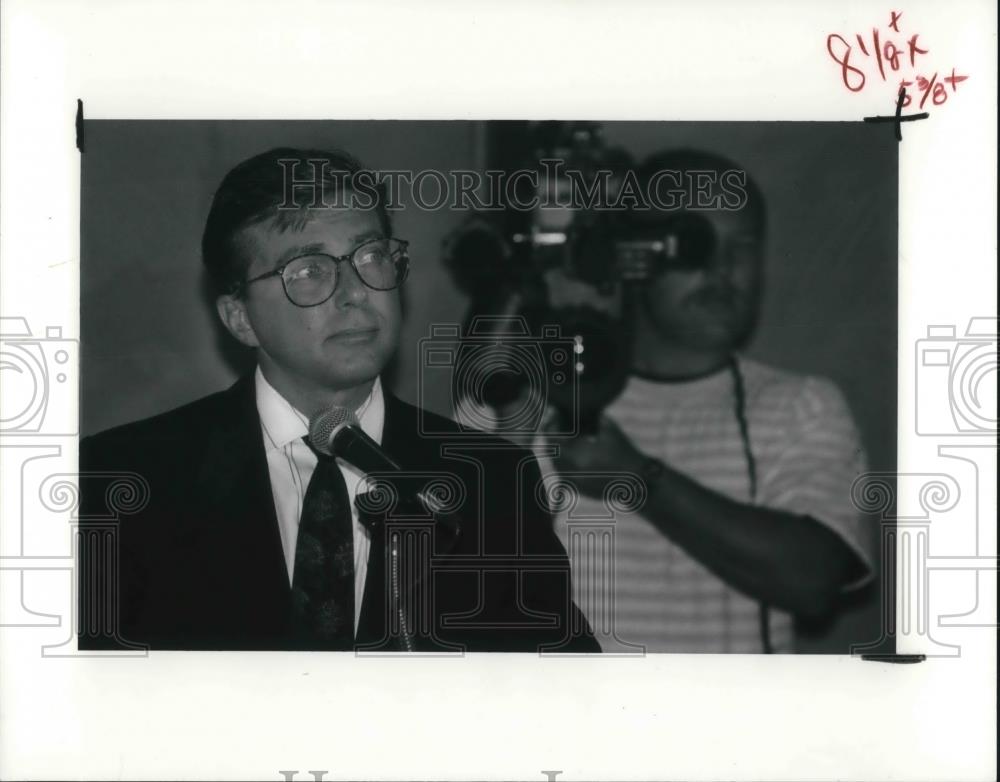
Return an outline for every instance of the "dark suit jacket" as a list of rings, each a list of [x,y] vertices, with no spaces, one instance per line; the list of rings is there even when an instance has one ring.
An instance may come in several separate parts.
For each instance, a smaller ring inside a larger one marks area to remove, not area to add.
[[[256,405],[252,374],[226,390],[164,414],[83,439],[80,446],[81,498],[79,640],[82,649],[142,645],[162,649],[295,649],[289,630],[290,592]],[[471,437],[456,424],[406,404],[387,393],[382,447],[408,470],[419,471],[405,480],[421,482],[442,475],[457,492],[456,506],[462,529],[457,537],[446,534],[431,517],[416,517],[410,505],[367,510],[372,542],[356,647],[374,651],[423,650],[599,652],[586,622],[570,598],[568,560],[552,529],[551,518],[538,491],[539,470],[531,456],[501,439],[485,435]],[[393,535],[402,543],[404,567],[393,574],[386,541]],[[445,437],[421,436],[421,422],[434,431]]]

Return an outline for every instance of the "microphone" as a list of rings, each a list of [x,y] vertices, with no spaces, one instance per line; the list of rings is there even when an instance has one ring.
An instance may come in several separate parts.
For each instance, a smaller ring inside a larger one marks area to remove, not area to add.
[[[339,457],[364,473],[393,472],[402,472],[402,467],[382,450],[380,446],[361,429],[353,412],[347,408],[336,406],[313,416],[309,424],[309,438],[314,448],[323,455]]]
[[[309,439],[315,449],[322,454],[341,458],[363,473],[405,473],[403,467],[383,450],[380,445],[362,430],[353,412],[347,408],[335,406],[311,417],[309,425]],[[424,510],[446,526],[453,535],[458,535],[460,525],[454,513],[448,511],[445,502],[427,487],[423,487],[413,494]]]

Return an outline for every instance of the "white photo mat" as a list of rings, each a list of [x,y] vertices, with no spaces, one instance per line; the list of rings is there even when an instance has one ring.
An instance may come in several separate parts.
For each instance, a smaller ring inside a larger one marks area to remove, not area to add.
[[[847,91],[827,50],[827,36],[885,31],[892,11],[902,12],[900,42],[917,32],[930,70],[969,75],[925,120],[903,123],[899,156],[899,473],[950,476],[973,510],[936,527],[915,496],[900,496],[899,515],[914,519],[909,546],[928,545],[917,572],[899,570],[897,616],[914,618],[898,636],[898,652],[929,655],[922,664],[898,665],[845,657],[650,656],[640,659],[542,659],[497,655],[450,659],[356,659],[349,655],[154,653],[142,658],[112,659],[42,653],[67,638],[71,588],[66,529],[51,539],[51,556],[20,556],[15,544],[31,521],[21,505],[43,488],[21,481],[28,458],[58,455],[59,472],[75,471],[75,437],[7,434],[0,439],[3,585],[17,584],[32,606],[62,606],[47,626],[18,626],[4,597],[0,631],[0,776],[5,778],[252,779],[314,778],[309,770],[325,770],[325,779],[990,779],[996,771],[996,587],[996,436],[917,434],[918,344],[932,326],[953,326],[959,342],[972,317],[996,317],[996,7],[990,3],[785,3],[403,3],[8,1],[2,6],[2,204],[0,313],[26,319],[36,334],[73,345],[78,338],[80,171],[74,124],[77,98],[91,119],[435,119],[845,120],[893,113],[895,87],[868,70],[869,84],[858,93]],[[73,420],[76,396],[57,390],[61,416]]]

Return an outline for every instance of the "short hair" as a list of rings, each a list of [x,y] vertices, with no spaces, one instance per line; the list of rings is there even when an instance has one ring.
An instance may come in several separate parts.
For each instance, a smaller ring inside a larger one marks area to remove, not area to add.
[[[766,200],[761,189],[744,166],[721,154],[692,148],[678,148],[658,151],[646,158],[637,169],[637,178],[642,188],[647,192],[652,179],[658,173],[662,171],[694,172],[699,171],[719,172],[738,171],[745,173],[745,191],[748,198],[743,208],[752,213],[756,227],[763,233],[766,223]],[[629,216],[629,222],[640,225],[644,223],[656,222],[657,218],[655,214],[648,212],[644,214],[636,213]]]
[[[311,173],[320,187],[329,183],[348,190],[355,176],[372,174],[354,156],[340,150],[304,149],[288,147],[277,147],[252,157],[238,164],[226,174],[215,193],[202,236],[202,260],[216,295],[238,292],[244,280],[248,264],[235,240],[239,230],[270,218],[276,218],[280,231],[305,223],[309,219],[308,204],[303,204],[293,190],[292,208],[284,207],[289,184],[286,180],[286,172],[293,172],[298,180],[307,180]],[[391,223],[387,209],[384,184],[375,182],[373,174],[370,188],[374,193],[374,207],[387,236],[391,234]]]

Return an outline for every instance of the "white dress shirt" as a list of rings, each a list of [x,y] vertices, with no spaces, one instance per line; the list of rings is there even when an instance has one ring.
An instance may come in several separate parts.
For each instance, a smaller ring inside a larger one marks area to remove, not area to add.
[[[308,434],[308,418],[294,407],[271,386],[258,366],[255,375],[256,397],[281,540],[290,584],[293,580],[297,537],[305,492],[317,463],[317,457],[301,439]],[[338,458],[337,463],[346,483],[352,511],[355,579],[355,632],[359,621],[364,591],[370,545],[370,537],[360,522],[354,501],[366,476]],[[369,396],[356,412],[362,430],[381,445],[384,422],[385,408],[380,379],[376,378]]]

